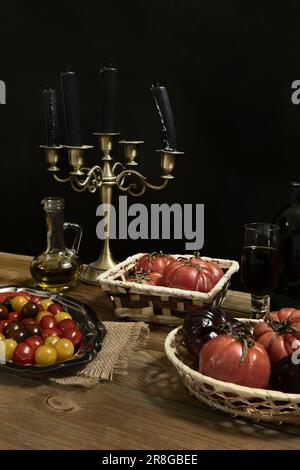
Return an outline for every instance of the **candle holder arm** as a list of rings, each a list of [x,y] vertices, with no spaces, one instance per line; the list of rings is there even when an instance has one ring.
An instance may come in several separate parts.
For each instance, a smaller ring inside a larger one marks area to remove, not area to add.
[[[146,177],[139,172],[135,170],[124,170],[116,176],[116,184],[119,190],[123,192],[128,192],[131,196],[138,197],[144,194],[147,188],[155,190],[161,190],[167,185],[169,180],[165,179],[162,184],[158,185],[153,184],[148,182]],[[126,184],[126,177],[133,177],[137,181],[131,181]]]

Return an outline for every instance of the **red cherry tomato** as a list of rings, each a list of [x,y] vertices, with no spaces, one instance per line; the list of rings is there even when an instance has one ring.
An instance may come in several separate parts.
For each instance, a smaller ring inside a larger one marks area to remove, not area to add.
[[[22,313],[14,312],[10,312],[8,315],[8,321],[12,321],[17,320],[20,318],[21,314]]]
[[[25,341],[26,345],[27,343],[31,348],[35,350],[44,343],[43,339],[39,336],[29,336]]]
[[[21,342],[23,343],[19,343],[14,351],[13,357],[13,361],[16,363],[21,364],[33,364],[35,361],[35,349],[25,342]]]
[[[61,337],[62,335],[62,331],[57,328],[53,327],[55,328],[51,328],[45,329],[42,331],[42,337],[44,340],[49,336],[57,336]]]
[[[63,310],[61,306],[58,304],[52,304],[48,306],[47,310],[53,314],[54,315],[55,315]]]
[[[68,319],[66,319],[61,321],[56,324],[56,328],[57,328],[63,332],[69,329],[73,329],[78,327],[77,326],[74,322],[75,321]]]
[[[65,331],[64,332],[62,336],[63,338],[68,339],[72,342],[75,348],[77,348],[80,344],[82,340],[82,334],[78,328],[73,328],[75,329],[68,329]]]
[[[175,258],[169,255],[165,255],[161,253],[154,253],[152,254],[145,254],[137,261],[136,266],[136,271],[153,271],[158,273],[163,274],[167,266],[168,266],[175,261]]]
[[[24,327],[28,325],[32,325],[36,324],[35,319],[31,318],[26,318],[22,320],[21,319],[21,323]]]
[[[5,327],[9,322],[9,320],[0,320],[0,332],[2,335],[3,330]]]
[[[43,330],[48,329],[52,329],[55,325],[55,321],[54,317],[49,315],[50,316],[44,316],[41,320],[39,324],[39,325],[42,329]]]
[[[39,296],[34,295],[30,297],[30,302],[38,304],[39,302],[43,300],[43,298]]]

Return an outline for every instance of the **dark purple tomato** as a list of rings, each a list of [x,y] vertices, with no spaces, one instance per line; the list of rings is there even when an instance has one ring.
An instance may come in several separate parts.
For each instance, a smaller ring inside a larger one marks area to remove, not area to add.
[[[39,312],[40,310],[38,304],[35,303],[31,301],[27,303],[26,303],[22,309],[21,313],[23,318],[35,318]]]
[[[4,329],[9,322],[8,320],[0,320],[0,333],[2,334]]]
[[[6,338],[10,338],[13,336],[11,336],[14,332],[22,329],[22,325],[19,322],[15,321],[11,321],[4,327],[3,332],[3,333]]]
[[[7,308],[8,312],[14,311],[13,310],[10,300],[11,301],[14,297],[12,296],[7,296],[3,302],[3,305]]]
[[[33,324],[27,324],[29,325],[25,325],[24,328],[28,336],[40,336],[41,334],[41,327],[40,329],[39,325]]]
[[[4,320],[8,318],[8,310],[6,306],[2,303],[0,305],[0,320]]]
[[[33,348],[28,344],[24,342],[21,342],[16,348],[13,355],[13,361],[18,364],[33,364],[35,361],[35,349]]]
[[[25,330],[21,329],[22,330],[17,330],[12,333],[10,337],[10,338],[14,340],[18,343],[21,343],[27,339],[28,335]]]

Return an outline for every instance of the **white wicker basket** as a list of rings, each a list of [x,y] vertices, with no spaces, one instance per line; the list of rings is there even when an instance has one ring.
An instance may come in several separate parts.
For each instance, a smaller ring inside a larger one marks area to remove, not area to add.
[[[203,305],[212,305],[219,306],[225,298],[231,277],[239,269],[239,265],[237,261],[218,259],[203,257],[204,260],[216,262],[225,272],[224,275],[213,288],[210,292],[206,293],[158,286],[153,286],[126,281],[126,274],[132,270],[135,266],[136,262],[145,253],[139,253],[127,259],[101,275],[100,280],[101,285],[113,302],[116,316],[132,320],[163,324],[174,326],[182,324],[186,311],[190,310]],[[173,255],[175,258],[184,257],[188,259],[193,255]]]
[[[239,416],[249,418],[256,422],[263,421],[267,422],[300,424],[300,394],[291,394],[270,390],[251,388],[221,381],[208,377],[193,369],[183,362],[183,356],[178,347],[178,337],[181,333],[182,326],[171,331],[168,335],[165,341],[165,351],[169,359],[178,371],[184,383],[192,395],[213,408],[223,411],[235,417]]]

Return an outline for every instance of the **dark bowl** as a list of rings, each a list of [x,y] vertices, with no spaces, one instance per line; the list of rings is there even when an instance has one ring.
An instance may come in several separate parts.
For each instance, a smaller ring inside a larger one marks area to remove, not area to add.
[[[61,305],[64,311],[70,313],[72,317],[79,327],[83,336],[83,340],[79,350],[75,354],[74,358],[67,361],[56,363],[49,366],[25,365],[21,365],[10,362],[0,363],[0,367],[11,370],[22,372],[42,373],[84,364],[92,360],[101,349],[104,338],[106,334],[106,329],[97,316],[93,309],[87,305],[66,295],[37,290],[29,287],[4,286],[0,288],[0,293],[10,292],[15,293],[20,291],[27,292],[32,295],[36,295],[41,297],[48,298]]]

